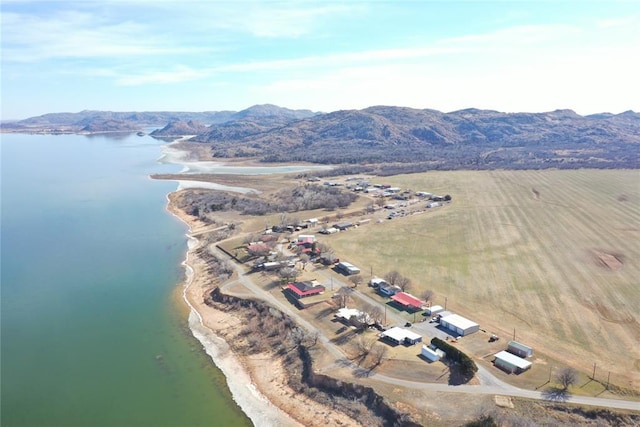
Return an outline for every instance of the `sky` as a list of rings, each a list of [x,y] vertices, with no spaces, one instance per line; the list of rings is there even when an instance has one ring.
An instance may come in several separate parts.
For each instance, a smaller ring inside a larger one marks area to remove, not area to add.
[[[77,112],[83,110],[137,111],[198,111],[241,110],[255,104],[273,104],[289,108],[328,112],[382,104],[449,111],[467,108],[491,109],[506,112],[540,112],[569,108],[583,115],[602,112],[640,111],[640,1],[593,0],[483,1],[477,0],[407,1],[258,1],[124,0],[45,1],[1,0],[1,120],[20,119],[52,112]]]

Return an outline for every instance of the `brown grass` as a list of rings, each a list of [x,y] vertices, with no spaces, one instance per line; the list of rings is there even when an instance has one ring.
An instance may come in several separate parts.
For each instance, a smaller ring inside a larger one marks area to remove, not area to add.
[[[596,377],[602,379],[611,370],[611,381],[626,387],[640,389],[640,372],[636,362],[640,357],[640,290],[637,279],[640,275],[640,237],[636,231],[640,220],[640,170],[593,170],[551,171],[436,172],[384,178],[392,185],[440,194],[451,194],[454,203],[425,214],[396,219],[323,238],[339,254],[349,254],[348,260],[378,276],[395,269],[414,280],[416,295],[422,288],[436,291],[436,303],[443,305],[446,296],[449,308],[480,323],[480,327],[508,337],[517,329],[517,339],[534,347],[536,352],[588,372],[597,364]],[[626,195],[623,202],[618,199],[620,194]]]

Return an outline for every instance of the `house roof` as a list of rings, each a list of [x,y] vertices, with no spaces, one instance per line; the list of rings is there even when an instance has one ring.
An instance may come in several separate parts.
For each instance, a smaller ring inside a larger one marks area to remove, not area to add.
[[[530,367],[532,363],[508,352],[504,350],[495,354],[495,357],[511,365],[524,370]]]
[[[382,337],[388,337],[398,342],[402,342],[406,338],[413,340],[422,339],[421,335],[405,329],[398,327],[394,327],[382,333]]]
[[[426,303],[418,298],[410,294],[403,292],[399,292],[391,297],[391,299],[405,306],[414,307],[418,308],[422,306]]]
[[[441,318],[439,322],[445,322],[460,329],[465,330],[469,328],[478,326],[478,324],[470,320],[456,314],[451,314]]]
[[[303,282],[299,282],[289,283],[286,287],[296,294],[300,296],[305,296],[323,292],[325,289],[325,287],[314,282],[310,281]]]

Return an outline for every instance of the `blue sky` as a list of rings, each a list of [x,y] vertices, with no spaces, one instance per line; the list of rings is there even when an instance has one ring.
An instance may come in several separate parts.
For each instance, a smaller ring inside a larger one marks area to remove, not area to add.
[[[112,0],[63,2],[2,0],[1,20],[2,32],[2,119],[18,119],[51,112],[76,112],[84,109],[126,111],[198,111],[239,110],[255,104],[271,103],[285,107],[327,111],[382,105],[394,105],[450,111],[472,107],[510,112],[521,111],[535,112],[569,108],[581,113],[640,111],[640,1],[422,1],[368,1],[322,2]]]

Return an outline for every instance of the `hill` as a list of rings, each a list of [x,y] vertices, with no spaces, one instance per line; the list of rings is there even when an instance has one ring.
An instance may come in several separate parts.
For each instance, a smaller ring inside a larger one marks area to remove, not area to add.
[[[257,157],[270,162],[305,161],[333,164],[389,163],[425,163],[436,169],[532,168],[563,167],[639,167],[640,115],[631,111],[615,115],[606,114],[582,116],[570,110],[560,110],[544,113],[505,113],[487,110],[469,109],[446,113],[428,109],[422,110],[400,107],[375,106],[361,110],[347,110],[318,115],[267,128],[268,124],[257,125],[253,120],[239,120],[211,126],[207,132],[197,136],[192,140],[210,144],[214,157]]]

